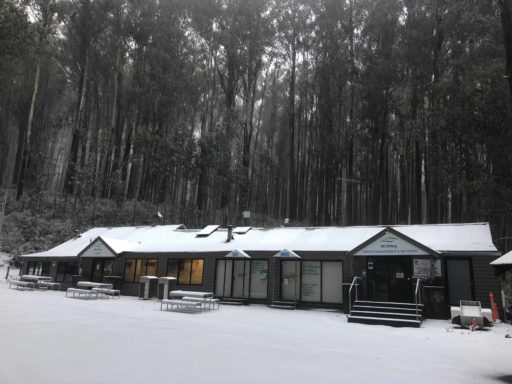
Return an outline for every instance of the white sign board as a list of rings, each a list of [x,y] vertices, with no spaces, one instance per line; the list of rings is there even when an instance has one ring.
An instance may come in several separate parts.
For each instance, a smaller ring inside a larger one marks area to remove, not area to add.
[[[116,256],[110,249],[108,249],[102,241],[97,240],[93,245],[82,254],[82,257],[94,257],[103,258],[101,257],[108,258],[112,258]]]
[[[440,259],[436,259],[434,263],[434,276],[437,277],[442,277],[442,272],[441,261]]]
[[[390,233],[386,233],[367,246],[355,253],[356,256],[376,256],[417,255],[429,255],[428,253],[414,245]]]
[[[426,279],[430,278],[431,276],[432,267],[432,263],[430,259],[413,259],[413,275],[415,278]]]

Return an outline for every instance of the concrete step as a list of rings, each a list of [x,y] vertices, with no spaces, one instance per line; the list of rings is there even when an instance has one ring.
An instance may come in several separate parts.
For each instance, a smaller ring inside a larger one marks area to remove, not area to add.
[[[350,315],[352,316],[365,317],[391,318],[399,320],[401,319],[414,320],[419,320],[415,313],[399,313],[379,311],[361,311],[353,310]],[[419,312],[419,318],[422,319],[422,314]]]
[[[225,305],[232,305],[237,306],[246,305],[247,303],[247,299],[243,299],[227,298],[221,298],[220,300],[219,298],[219,303]]]
[[[270,307],[280,309],[296,309],[296,304],[295,302],[281,301],[274,301],[270,306]]]
[[[409,308],[391,307],[383,306],[377,306],[353,305],[352,309],[353,311],[357,310],[366,311],[382,311],[394,313],[416,313],[416,309],[415,307]],[[423,307],[418,307],[418,313],[422,313],[423,311]]]
[[[356,316],[348,315],[348,322],[353,323],[369,324],[378,325],[386,325],[396,327],[421,327],[421,321],[417,320],[401,319],[380,317],[360,316]]]
[[[364,306],[376,306],[385,307],[406,308],[416,308],[416,303],[395,302],[373,301],[355,301],[353,306],[357,305]],[[418,308],[422,308],[425,306],[422,304],[418,304]]]

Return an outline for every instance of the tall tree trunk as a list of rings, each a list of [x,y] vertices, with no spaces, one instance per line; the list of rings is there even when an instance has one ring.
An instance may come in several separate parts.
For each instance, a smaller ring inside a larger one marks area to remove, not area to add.
[[[504,41],[505,50],[506,66],[506,76],[508,81],[510,102],[512,102],[512,0],[498,0],[499,5],[501,13],[501,18]]]
[[[35,110],[35,106],[37,98],[39,86],[41,67],[39,61],[36,65],[36,70],[32,95],[26,131],[25,134],[25,138],[22,145],[22,158],[20,170],[18,177],[17,194],[16,200],[19,200],[23,193],[23,189],[25,176],[27,165],[29,161],[30,151],[30,142]]]
[[[290,74],[289,97],[288,113],[289,135],[289,168],[287,212],[287,217],[293,220],[297,217],[295,216],[296,208],[296,184],[295,177],[296,173],[295,166],[295,93],[296,59],[296,33],[294,25],[293,36],[293,41],[291,47],[291,65]],[[295,23],[295,15],[293,15],[293,23]]]

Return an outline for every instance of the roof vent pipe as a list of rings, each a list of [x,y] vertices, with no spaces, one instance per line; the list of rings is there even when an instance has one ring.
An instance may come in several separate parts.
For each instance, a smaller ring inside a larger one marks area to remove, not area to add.
[[[80,231],[78,230],[74,230],[74,239],[77,239],[81,237]]]
[[[229,241],[233,240],[232,231],[232,225],[228,225],[227,228],[227,238],[226,242],[231,242]]]

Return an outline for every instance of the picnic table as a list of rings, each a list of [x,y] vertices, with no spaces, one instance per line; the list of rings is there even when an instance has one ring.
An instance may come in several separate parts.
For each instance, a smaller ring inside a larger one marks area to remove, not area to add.
[[[174,290],[169,293],[169,299],[163,299],[161,302],[161,311],[165,304],[168,311],[170,306],[171,310],[175,307],[178,309],[191,309],[195,310],[210,309],[214,308],[216,303],[218,309],[218,299],[214,299],[214,293],[212,292],[186,291],[184,290]]]
[[[30,275],[31,274],[27,275],[21,275],[20,280],[23,281],[34,282],[36,283],[40,281],[52,281],[52,278],[48,276]]]
[[[51,277],[47,276],[32,275],[28,274],[30,275],[21,275],[20,278],[20,282],[24,282],[33,284],[35,288],[46,290],[49,288],[54,289],[59,289],[60,291],[60,283],[53,282]]]
[[[169,293],[169,297],[178,297],[178,298],[182,297],[186,297],[207,298],[213,298],[215,293],[211,292],[204,292],[192,291],[178,290],[174,290]]]
[[[113,289],[113,284],[109,283],[103,283],[87,281],[79,281],[76,288],[68,288],[66,292],[66,296],[70,295],[75,298],[97,299],[98,297],[102,298],[106,298],[115,297],[120,298],[120,290]]]
[[[88,289],[90,290],[93,288],[102,288],[111,289],[113,288],[113,284],[107,283],[103,283],[87,281],[80,281],[76,284],[78,288]]]

